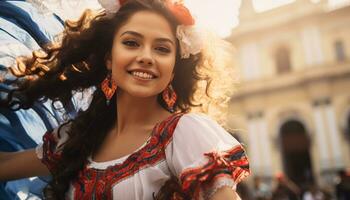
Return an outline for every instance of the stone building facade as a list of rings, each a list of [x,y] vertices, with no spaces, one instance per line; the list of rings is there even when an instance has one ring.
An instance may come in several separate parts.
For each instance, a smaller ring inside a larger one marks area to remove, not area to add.
[[[276,174],[281,172],[288,176],[300,186],[310,183],[315,183],[324,186],[332,184],[337,170],[350,167],[350,4],[335,8],[331,8],[326,0],[315,2],[304,0],[297,0],[290,4],[267,11],[258,13],[254,11],[251,0],[243,0],[240,11],[240,25],[232,30],[232,35],[226,39],[236,47],[235,56],[241,82],[230,102],[229,126],[247,147],[248,154],[250,158],[253,176],[260,176],[271,181]]]

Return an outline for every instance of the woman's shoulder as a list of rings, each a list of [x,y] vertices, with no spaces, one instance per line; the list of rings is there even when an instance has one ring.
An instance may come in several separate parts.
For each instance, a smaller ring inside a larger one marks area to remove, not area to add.
[[[169,130],[172,132],[186,131],[187,132],[197,128],[203,128],[207,130],[214,129],[224,129],[217,122],[208,115],[203,113],[193,112],[189,112],[185,113],[175,113],[158,124],[157,129],[158,130],[162,132],[163,131]]]
[[[174,131],[176,131],[180,128],[177,127],[184,127],[188,128],[202,126],[219,126],[216,122],[216,121],[211,118],[207,115],[203,113],[192,112],[189,112],[185,113],[175,113],[173,114],[169,117],[164,120],[160,124],[161,126],[166,127],[170,127],[174,129]]]
[[[203,126],[208,127],[220,127],[222,126],[218,124],[216,120],[212,118],[208,115],[204,113],[194,112],[190,112],[188,113],[184,113],[179,120],[178,126],[193,127]]]
[[[202,144],[220,143],[223,141],[229,142],[232,145],[236,145],[240,143],[222,126],[214,119],[208,115],[203,113],[187,113],[182,115],[174,131],[173,136],[173,140],[180,141],[185,143],[197,141],[201,141]]]
[[[185,112],[187,113],[183,113],[182,117],[187,118],[209,118],[209,116],[207,114],[199,112]]]

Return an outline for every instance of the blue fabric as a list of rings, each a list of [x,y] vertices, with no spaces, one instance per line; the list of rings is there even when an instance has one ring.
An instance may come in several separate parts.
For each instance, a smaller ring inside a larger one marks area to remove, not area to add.
[[[36,28],[46,36],[49,41],[53,41],[54,37],[58,34],[62,32],[64,27],[64,23],[62,19],[56,15],[54,14],[42,14],[38,11],[36,7],[32,6],[30,3],[23,1],[7,1],[11,4],[17,7],[17,8],[25,10],[25,11],[30,17],[33,22],[37,24]],[[29,26],[29,28],[33,28],[31,27]]]
[[[37,145],[36,144],[32,138],[28,135],[25,128],[21,122],[17,113],[6,109],[0,108],[0,113],[4,116],[5,116],[9,123],[10,124],[2,124],[3,129],[8,130],[8,132],[5,132],[6,134],[10,134],[10,136],[15,137],[17,141],[16,142],[26,149],[35,147]],[[35,122],[35,118],[33,118],[33,122]],[[19,114],[23,116],[24,113]],[[4,135],[4,133],[1,133],[1,135]],[[30,115],[27,116],[30,117]]]
[[[4,18],[10,20],[15,20],[19,27],[20,27],[28,32],[36,40],[39,45],[43,45],[49,42],[49,40],[40,30],[37,24],[33,21],[28,13],[24,10],[20,8],[15,6],[9,2],[3,1],[4,2],[0,2],[0,15]]]
[[[0,15],[3,18],[13,22],[17,24],[21,28],[29,33],[41,47],[53,40],[54,36],[60,32],[63,28],[62,24],[54,16],[41,16],[36,9],[27,2],[19,1],[0,1]],[[45,17],[44,21],[43,17]]]
[[[33,197],[37,197],[35,199],[41,198],[42,195],[41,192],[43,189],[47,184],[47,183],[38,178],[35,178],[31,179],[23,179],[12,181],[7,182],[5,186],[4,187],[5,192],[11,197],[11,199],[19,200],[28,199],[33,199]]]
[[[24,30],[20,27],[19,28],[15,22],[14,24],[14,20],[4,18],[0,18],[0,29],[2,33],[3,36],[1,37],[6,37],[6,36],[3,35],[8,35],[7,37],[13,37],[11,38],[14,38],[9,40],[11,41],[3,40],[1,42],[2,45],[10,43],[14,43],[15,41],[12,40],[15,39],[17,43],[18,42],[24,45],[29,49],[34,50],[40,49],[40,47],[38,44],[29,33]]]
[[[11,198],[8,193],[5,189],[6,185],[6,183],[2,182],[4,183],[0,182],[0,199],[8,199],[10,200]]]
[[[16,57],[26,55],[30,55],[32,51],[38,49],[49,42],[53,40],[55,36],[63,30],[63,21],[56,15],[43,15],[34,7],[30,3],[23,1],[10,1],[0,0],[0,77],[6,80],[0,84],[0,98],[6,97],[6,92],[13,88],[12,83],[18,79],[9,73],[6,69],[15,62]],[[42,136],[47,130],[52,129],[58,125],[62,118],[62,113],[59,113],[53,109],[50,101],[36,103],[31,109],[25,110],[21,110],[14,112],[4,108],[0,108],[0,151],[12,152],[35,147],[42,139]],[[46,185],[50,177],[39,177],[35,178],[17,180],[6,182],[0,182],[0,199],[19,199],[18,193],[21,193],[27,199],[34,196],[41,197],[41,191]]]

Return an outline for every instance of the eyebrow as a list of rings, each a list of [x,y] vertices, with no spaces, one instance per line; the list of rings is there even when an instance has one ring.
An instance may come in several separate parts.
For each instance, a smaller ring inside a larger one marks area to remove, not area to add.
[[[141,34],[137,32],[133,31],[124,31],[126,32],[122,33],[120,37],[126,34],[130,34],[140,38],[144,38],[145,37]],[[165,38],[157,38],[156,41],[163,42],[169,42],[175,46],[175,44],[171,39]]]

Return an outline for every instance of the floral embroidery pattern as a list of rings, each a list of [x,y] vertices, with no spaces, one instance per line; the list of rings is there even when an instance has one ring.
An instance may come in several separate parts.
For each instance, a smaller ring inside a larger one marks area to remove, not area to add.
[[[245,154],[243,147],[239,145],[227,151],[221,152],[211,152],[204,154],[209,158],[208,162],[204,165],[196,168],[192,168],[188,169],[181,173],[180,178],[182,184],[182,188],[185,193],[189,194],[195,199],[199,199],[200,191],[201,187],[209,186],[207,184],[213,183],[215,178],[216,179],[223,176],[232,178],[236,183],[240,182],[243,178],[247,177],[250,173],[248,160]]]
[[[47,166],[50,172],[53,172],[54,167],[56,164],[59,159],[60,161],[61,154],[60,152],[56,152],[57,145],[57,141],[53,134],[49,131],[45,133],[43,137],[43,157],[41,161],[41,162]]]

